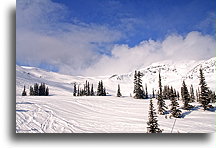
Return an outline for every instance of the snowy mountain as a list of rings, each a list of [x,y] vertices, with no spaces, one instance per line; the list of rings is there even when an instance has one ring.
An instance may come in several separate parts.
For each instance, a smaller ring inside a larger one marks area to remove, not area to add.
[[[91,77],[77,76],[73,76],[65,75],[53,72],[46,71],[38,68],[32,67],[17,66],[16,67],[16,83],[17,95],[21,94],[23,87],[25,84],[27,89],[32,85],[37,82],[38,84],[42,82],[47,84],[51,89],[55,89],[55,92],[51,91],[52,95],[58,95],[56,94],[64,95],[61,90],[67,90],[63,93],[71,94],[73,90],[73,85],[75,82],[82,87],[86,80],[94,84],[94,89],[96,90],[98,82],[103,79],[103,81],[108,93],[112,95],[116,95],[117,85],[120,84],[122,93],[125,96],[130,96],[133,91],[133,84],[134,72],[129,73],[120,75],[104,76]],[[158,76],[159,70],[161,73],[162,81],[162,85],[171,85],[175,88],[179,90],[182,84],[182,80],[185,80],[188,86],[193,85],[195,89],[198,87],[199,81],[199,68],[202,67],[209,88],[215,91],[216,76],[215,78],[216,61],[215,57],[208,60],[198,61],[180,61],[176,62],[170,61],[165,61],[154,63],[146,67],[138,69],[142,72],[143,76],[142,78],[143,82],[143,85],[148,84],[149,93],[151,93],[152,88],[158,89]]]
[[[142,78],[143,84],[148,84],[148,88],[151,92],[152,88],[156,88],[157,90],[158,84],[158,75],[159,71],[160,71],[162,79],[162,85],[171,85],[179,90],[182,85],[182,81],[185,80],[187,85],[190,86],[191,84],[196,88],[198,87],[199,81],[199,71],[200,67],[202,67],[208,86],[210,89],[215,90],[216,77],[215,78],[216,64],[216,58],[214,57],[208,60],[196,61],[176,61],[178,62],[171,61],[165,61],[154,63],[149,66],[143,68],[137,69],[142,72],[143,76]],[[135,72],[132,72],[128,74],[117,75],[113,75],[113,76],[109,78],[114,81],[118,81],[120,83],[124,83],[128,82],[133,83],[134,73]]]
[[[46,71],[35,67],[25,67],[16,65],[16,72],[16,133],[147,133],[147,128],[149,101],[148,99],[135,99],[129,96],[133,91],[133,72],[128,74],[108,76],[88,77],[63,75],[58,73]],[[204,73],[208,84],[212,89],[215,89],[215,57],[209,60],[196,62],[195,61],[183,62],[179,62],[175,63],[170,61],[166,61],[158,63],[154,63],[147,67],[139,69],[143,74],[142,78],[144,83],[148,83],[148,90],[152,87],[157,88],[158,84],[158,71],[161,71],[163,85],[169,84],[177,87],[181,87],[181,80],[186,78],[186,83],[196,85],[198,84],[198,70],[201,65],[204,69]],[[163,115],[158,115],[159,126],[163,131],[163,133],[179,133],[208,133],[215,132],[215,108],[210,111],[203,111],[203,110],[199,103],[192,103],[195,107],[191,110],[182,110],[183,114],[183,118],[176,119],[174,118],[167,118]],[[89,82],[94,84],[94,88],[96,91],[98,81],[103,80],[105,86],[109,94],[114,96],[82,96],[76,97],[72,95],[73,89],[73,83],[76,83],[82,87],[86,80],[90,81]],[[29,87],[36,83],[40,83],[42,82],[47,84],[50,90],[50,96],[29,96]],[[117,89],[117,84],[121,84],[121,92],[125,97],[115,97]],[[24,84],[26,86],[28,96],[21,96]],[[170,110],[170,101],[166,100],[166,104]],[[154,106],[157,108],[157,100],[153,99]],[[182,101],[179,101],[180,107],[182,106]],[[176,125],[173,127],[173,122]]]

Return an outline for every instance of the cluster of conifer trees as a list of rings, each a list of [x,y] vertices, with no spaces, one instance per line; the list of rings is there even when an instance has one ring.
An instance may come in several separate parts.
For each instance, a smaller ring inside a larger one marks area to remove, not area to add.
[[[158,90],[157,96],[158,114],[159,114],[163,115],[167,113],[166,109],[167,109],[164,99],[169,99],[171,102],[170,106],[171,106],[170,112],[172,117],[178,118],[182,117],[182,113],[180,109],[178,108],[179,106],[177,99],[178,98],[179,100],[179,96],[177,91],[171,87],[163,87],[167,89],[166,90],[162,90],[161,77],[159,72],[159,92]],[[215,102],[216,98],[215,92],[213,92],[208,88],[206,83],[205,80],[202,69],[200,69],[200,84],[199,82],[200,88],[200,93],[198,93],[197,98],[198,96],[197,101],[200,102],[204,110],[206,110],[212,107],[209,103],[214,102]],[[183,103],[183,109],[187,110],[192,108],[194,107],[188,103],[190,103],[195,101],[193,86],[191,85],[190,89],[190,93],[187,87],[185,81],[182,82],[181,92],[181,96]],[[150,102],[149,115],[149,120],[147,123],[148,127],[147,128],[148,133],[161,133],[162,131],[158,126],[156,113],[151,98]],[[134,98],[138,98],[136,97],[141,95],[140,94],[136,95],[136,92]],[[138,71],[138,78],[141,74]],[[134,81],[134,83],[141,84],[135,81]],[[135,71],[135,75],[137,74]],[[138,80],[140,79],[139,77]]]
[[[49,94],[49,90],[48,86],[46,87],[45,83],[41,83],[41,85],[40,85],[37,83],[35,83],[33,87],[31,85],[30,88],[29,95],[32,96],[48,96]],[[22,93],[22,96],[27,96],[26,90],[24,85],[24,89]]]
[[[101,96],[106,96],[106,90],[104,86],[103,85],[103,81],[101,81],[103,80],[99,81],[98,85],[97,92],[94,92],[94,88],[92,83],[91,85],[91,89],[90,87],[90,83],[86,80],[86,81],[83,88],[80,88],[79,84],[77,89],[77,85],[78,84],[74,83],[74,87],[73,96],[96,96],[94,95]]]
[[[91,88],[90,89],[90,84],[86,79],[86,81],[83,88],[79,88],[81,87],[75,83],[74,84],[73,96],[94,96],[95,95],[94,91],[93,84],[91,84]]]

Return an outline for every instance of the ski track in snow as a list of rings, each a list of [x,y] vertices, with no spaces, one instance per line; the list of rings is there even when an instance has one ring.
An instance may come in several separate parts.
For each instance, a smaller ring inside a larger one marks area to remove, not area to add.
[[[97,96],[93,97],[75,97],[61,96],[39,97],[24,97],[21,96],[17,97],[16,112],[16,120],[17,124],[16,129],[16,133],[56,133],[102,133],[106,132],[117,133],[145,133],[148,119],[149,100],[139,100],[128,97],[119,98],[111,96],[101,97]],[[192,103],[197,106],[196,110],[186,111],[188,110],[181,110],[186,114],[184,118],[177,119],[173,132],[176,133],[196,133],[215,132],[215,111],[203,111],[199,104]],[[158,120],[160,127],[164,133],[170,133],[174,122],[175,118],[167,118],[166,120],[164,115],[158,115]],[[156,108],[156,101],[154,98],[154,105]],[[167,99],[167,104],[170,104]]]
[[[71,76],[45,71],[38,68],[32,68],[16,66],[16,133],[147,133],[147,126],[149,106],[149,100],[141,100],[130,97],[115,97],[118,83],[121,87],[121,93],[125,96],[130,96],[133,92],[133,72],[125,75],[116,75],[112,77],[108,76],[100,77],[93,77]],[[172,133],[208,133],[215,132],[216,127],[215,120],[215,110],[209,111],[203,111],[202,107],[197,103],[191,103],[196,106],[194,110],[182,110],[184,118],[177,119]],[[192,62],[192,64],[182,63],[170,67],[166,65],[162,64],[162,81],[163,85],[169,84],[174,85],[174,88],[179,88],[181,85],[181,78],[178,74],[185,73],[192,67],[197,66],[187,73],[194,79],[186,79],[189,88],[190,84],[198,85],[198,67],[196,63]],[[94,84],[94,91],[97,87],[98,81],[103,80],[105,86],[110,96],[91,96],[73,97],[72,95],[74,82],[81,86],[85,83],[85,79]],[[140,70],[146,75],[143,78],[143,84],[147,83],[149,94],[151,93],[152,88],[158,89],[158,73],[157,75],[158,68],[157,63]],[[24,85],[26,85],[27,94],[29,94],[29,86],[31,86],[35,83],[40,83],[43,82],[50,88],[50,96],[20,96]],[[203,67],[211,67],[206,69],[206,76],[207,84],[213,89],[215,89],[215,58],[213,58],[204,63]],[[159,128],[163,129],[163,133],[170,133],[172,129],[175,118],[168,118],[166,119],[164,115],[158,115]],[[157,103],[155,99],[153,100],[155,109],[157,112]],[[170,103],[168,100],[166,100],[167,107]],[[182,101],[178,101],[180,105],[182,105]],[[177,68],[179,72],[176,72],[176,66]],[[211,105],[215,107],[215,103]],[[191,65],[188,69],[188,65]]]

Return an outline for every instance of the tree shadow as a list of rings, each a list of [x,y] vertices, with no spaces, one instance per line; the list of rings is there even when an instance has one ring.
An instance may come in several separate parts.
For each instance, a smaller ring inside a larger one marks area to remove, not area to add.
[[[209,108],[207,111],[215,112],[216,111],[216,107],[211,107],[213,108]]]
[[[197,106],[196,106],[183,113],[182,114],[182,118],[184,118],[191,113],[193,112],[191,111],[195,111],[199,109],[200,109],[201,106],[199,105]]]
[[[16,102],[16,104],[33,104],[35,103],[27,102]]]
[[[16,110],[16,112],[28,112],[30,110]]]

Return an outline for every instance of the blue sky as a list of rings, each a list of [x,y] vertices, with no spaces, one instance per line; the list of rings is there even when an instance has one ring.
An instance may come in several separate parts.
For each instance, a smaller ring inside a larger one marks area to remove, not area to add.
[[[216,1],[212,0],[129,0],[27,0],[17,0],[16,16],[17,40],[17,65],[23,65],[34,66],[63,73],[75,75],[102,75],[114,73],[124,73],[135,69],[158,61],[167,59],[174,60],[192,59],[196,60],[205,59],[215,56],[215,39]],[[185,48],[191,52],[190,56],[184,56]],[[105,64],[107,71],[101,70]],[[153,56],[154,60],[147,58]],[[132,57],[137,54],[140,57]],[[179,56],[175,57],[176,52]]]
[[[69,21],[69,23],[71,19],[77,19],[77,20],[88,24],[92,23],[102,25],[106,25],[114,29],[121,30],[125,36],[123,39],[118,41],[117,43],[126,43],[132,46],[136,45],[141,41],[151,38],[152,39],[163,39],[171,33],[176,33],[184,35],[191,31],[195,30],[206,34],[215,35],[215,20],[207,20],[214,17],[215,19],[216,1],[212,0],[169,0],[102,0],[52,0],[55,2],[61,3],[67,6],[69,11],[68,16],[65,21]]]

